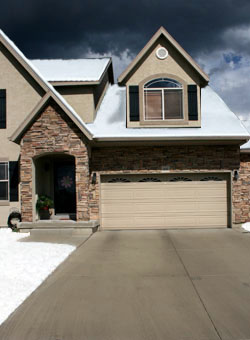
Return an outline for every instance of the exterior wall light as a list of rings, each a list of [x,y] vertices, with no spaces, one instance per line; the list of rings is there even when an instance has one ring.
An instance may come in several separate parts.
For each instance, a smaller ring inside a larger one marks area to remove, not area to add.
[[[233,177],[233,178],[236,182],[239,178],[239,171],[238,170],[234,170]]]

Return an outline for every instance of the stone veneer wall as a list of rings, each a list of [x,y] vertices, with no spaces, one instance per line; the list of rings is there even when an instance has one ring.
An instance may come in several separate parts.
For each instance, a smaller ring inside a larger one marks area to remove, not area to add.
[[[51,101],[45,108],[37,119],[24,135],[21,141],[20,175],[21,187],[21,209],[23,221],[32,222],[33,220],[32,193],[32,161],[35,157],[50,153],[64,153],[75,157],[76,185],[76,200],[77,220],[89,220],[88,198],[89,176],[89,162],[88,151],[83,139],[83,135],[75,125],[61,109],[57,104]]]
[[[98,148],[92,149],[91,172],[97,172],[97,181],[96,185],[90,184],[90,194],[89,198],[90,216],[91,219],[97,219],[99,216],[99,202],[100,180],[100,174],[114,174],[118,173],[122,174],[137,173],[158,173],[165,172],[166,166],[169,167],[169,172],[182,171],[188,171],[192,172],[201,170],[204,171],[229,171],[238,170],[240,166],[240,154],[238,146],[161,146],[149,147],[134,147]],[[242,211],[249,209],[246,200],[242,202],[241,195],[241,180],[236,181],[232,180],[233,222],[239,223],[242,222]]]
[[[246,153],[241,153],[240,158],[241,162],[240,164],[239,179],[237,185],[239,186],[238,189],[238,195],[237,199],[240,203],[240,213],[238,218],[239,222],[243,223],[249,221],[250,221],[250,154]]]

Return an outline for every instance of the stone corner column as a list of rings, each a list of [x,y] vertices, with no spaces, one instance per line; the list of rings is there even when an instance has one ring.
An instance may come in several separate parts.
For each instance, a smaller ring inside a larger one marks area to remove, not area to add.
[[[83,153],[82,151],[81,156],[76,156],[75,164],[76,166],[75,170],[76,174],[75,173],[76,179],[76,217],[77,221],[89,221],[90,216],[89,215],[89,162],[87,150]]]
[[[33,220],[33,216],[32,195],[32,159],[27,157],[21,156],[20,163],[20,180],[21,188],[20,192],[21,210],[22,221],[25,222],[32,222]]]

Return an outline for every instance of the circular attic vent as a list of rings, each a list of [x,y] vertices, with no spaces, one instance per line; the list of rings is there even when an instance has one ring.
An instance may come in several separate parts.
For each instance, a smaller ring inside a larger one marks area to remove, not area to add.
[[[162,60],[167,58],[168,54],[168,52],[166,48],[162,47],[161,47],[157,49],[156,52],[156,56],[160,59]]]

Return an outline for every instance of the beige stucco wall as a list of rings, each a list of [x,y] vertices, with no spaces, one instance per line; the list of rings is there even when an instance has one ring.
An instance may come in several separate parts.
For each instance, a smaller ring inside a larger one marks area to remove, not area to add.
[[[56,86],[56,90],[61,94],[74,109],[78,113],[85,123],[90,123],[94,121],[96,115],[96,111],[97,111],[109,84],[108,72],[103,77],[103,78],[100,84],[96,85],[82,85],[76,86],[78,85],[70,86],[72,85],[64,86]]]
[[[25,118],[32,110],[41,98],[43,91],[34,81],[23,68],[10,54],[2,44],[0,44],[0,70],[1,74],[0,79],[0,89],[6,89],[7,103],[6,102],[7,118],[7,129],[0,129],[0,158],[6,158],[10,161],[14,161],[18,160],[20,151],[19,146],[8,139]],[[0,201],[0,226],[6,225],[7,219],[11,208],[13,207],[20,208],[19,202],[10,202],[9,205],[2,206]]]
[[[163,73],[167,73],[175,75],[181,78],[185,81],[190,84],[195,83],[199,84],[199,78],[196,71],[194,71],[187,61],[165,40],[167,39],[160,38],[155,45],[152,46],[152,47],[141,60],[137,66],[134,72],[127,78],[126,85],[133,85],[138,84],[143,80],[151,75]],[[168,57],[163,60],[158,59],[155,54],[156,50],[160,47],[165,47],[168,51]]]
[[[80,116],[83,120],[84,122],[88,123],[93,122],[95,110],[93,90],[94,89],[90,86],[83,85],[81,86],[57,86],[56,89],[66,100],[74,109]]]

